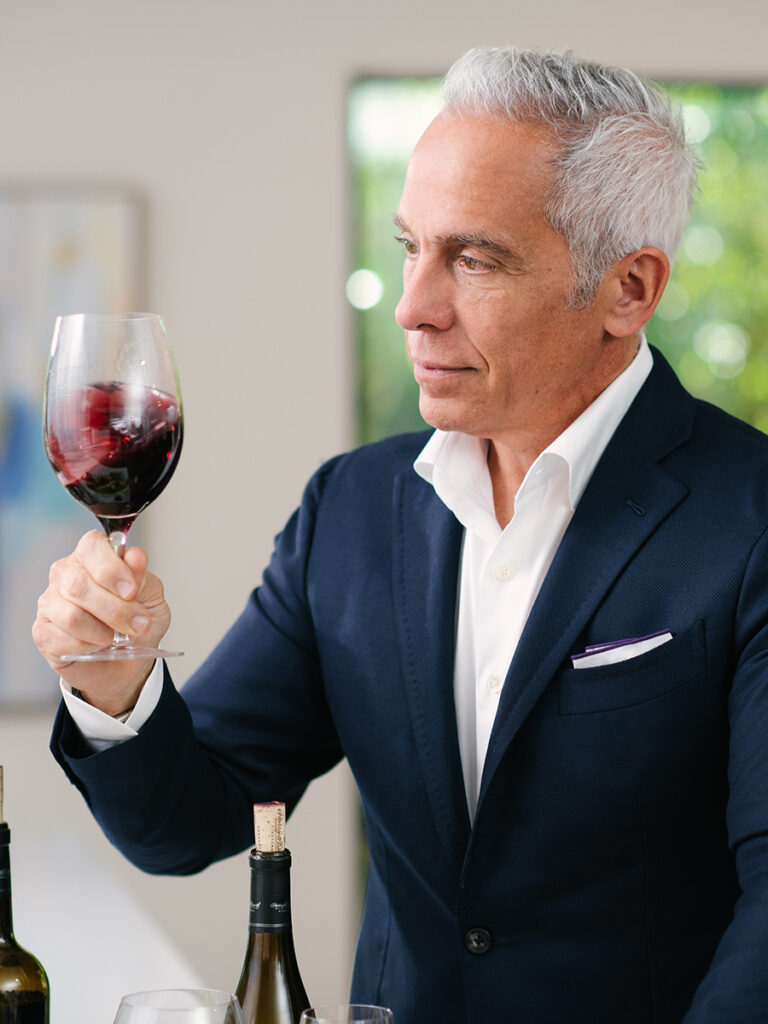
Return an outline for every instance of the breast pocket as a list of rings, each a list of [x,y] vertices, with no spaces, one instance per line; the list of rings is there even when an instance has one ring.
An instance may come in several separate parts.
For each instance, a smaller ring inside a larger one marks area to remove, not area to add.
[[[699,621],[657,648],[624,662],[585,669],[566,668],[558,678],[558,708],[561,715],[586,714],[627,708],[656,699],[703,675],[706,668],[706,653],[703,621]]]

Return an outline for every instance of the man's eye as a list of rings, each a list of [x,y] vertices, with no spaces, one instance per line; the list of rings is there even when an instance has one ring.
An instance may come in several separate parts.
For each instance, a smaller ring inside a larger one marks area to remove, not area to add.
[[[408,255],[414,255],[417,251],[417,247],[415,243],[409,239],[399,236],[395,236],[395,240],[401,244]]]
[[[492,265],[472,256],[463,253],[459,261],[464,268],[470,271],[489,271],[495,269]]]

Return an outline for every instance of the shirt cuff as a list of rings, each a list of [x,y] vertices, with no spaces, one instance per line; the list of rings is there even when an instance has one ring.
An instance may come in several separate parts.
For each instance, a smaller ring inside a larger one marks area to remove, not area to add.
[[[75,695],[69,685],[60,678],[60,687],[63,699],[72,718],[86,743],[94,753],[100,752],[136,736],[139,730],[149,718],[157,705],[162,691],[164,673],[162,660],[157,659],[132,711],[124,722],[117,719],[94,707]]]

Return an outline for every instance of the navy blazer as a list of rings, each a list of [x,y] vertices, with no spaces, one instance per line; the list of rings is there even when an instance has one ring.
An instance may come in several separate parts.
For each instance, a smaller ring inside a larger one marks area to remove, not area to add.
[[[343,455],[319,469],[277,543],[272,562],[238,622],[179,695],[167,678],[160,705],[135,741],[89,756],[63,708],[55,725],[52,748],[113,841],[137,864],[151,872],[190,872],[251,845],[251,803],[282,798],[292,807],[310,780],[346,756],[362,795],[371,864],[352,987],[355,1000],[392,1005],[397,1024],[496,1024],[661,1024],[768,1021],[768,444],[763,434],[688,396],[657,352],[653,371],[610,442],[576,510],[538,596],[506,677],[484,769],[476,820],[470,828],[458,747],[451,675],[461,527],[411,466],[427,436],[402,436]],[[569,658],[587,645],[658,632],[669,629],[674,639],[627,662],[575,671]]]

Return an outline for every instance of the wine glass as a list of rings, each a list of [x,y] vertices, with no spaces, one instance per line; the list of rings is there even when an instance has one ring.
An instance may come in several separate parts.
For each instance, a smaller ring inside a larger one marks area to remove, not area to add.
[[[321,1006],[302,1011],[299,1024],[393,1024],[394,1019],[392,1010],[380,1006],[357,1004],[341,1004],[343,1005]]]
[[[235,996],[228,992],[210,989],[170,989],[132,993],[122,998],[113,1024],[245,1024],[240,1006]]]
[[[178,376],[162,319],[153,313],[122,313],[114,314],[75,314],[57,317],[47,372],[43,416],[45,452],[61,484],[74,498],[91,510],[103,527],[115,552],[122,558],[130,528],[141,511],[161,493],[174,472],[182,448],[183,414]],[[141,645],[116,631],[111,645],[84,653],[61,655],[62,662],[167,657],[181,654]]]

